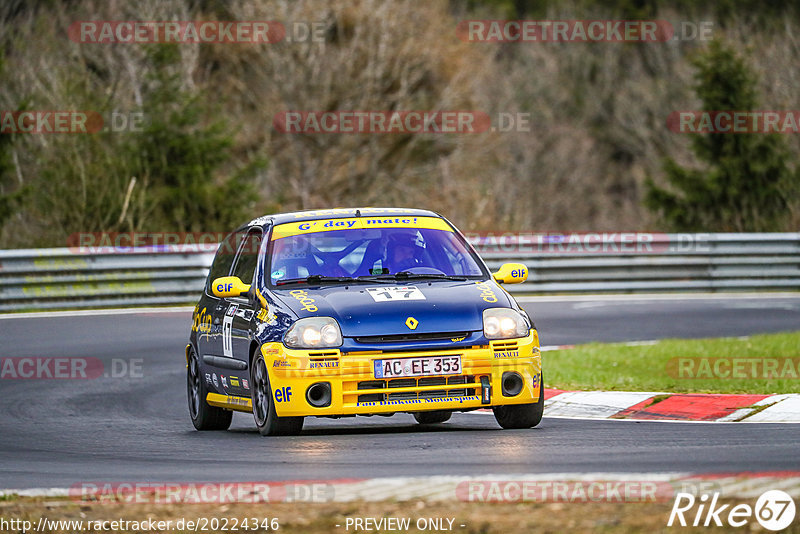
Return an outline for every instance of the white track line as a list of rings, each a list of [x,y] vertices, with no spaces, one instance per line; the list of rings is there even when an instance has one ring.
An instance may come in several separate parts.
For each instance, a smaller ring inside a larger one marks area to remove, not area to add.
[[[612,418],[596,417],[585,415],[549,415],[546,406],[542,421],[549,419],[557,419],[587,421],[599,421],[625,423],[651,423],[704,424],[715,425],[719,424],[730,425],[732,421],[726,420],[710,420],[706,421],[679,419],[645,419],[623,418]],[[752,421],[746,420],[736,422],[737,425],[746,423],[759,424],[799,424],[800,420],[786,421]],[[466,416],[477,415],[485,415],[495,416],[492,411],[473,410],[462,414]]]
[[[83,310],[57,311],[34,312],[18,313],[4,313],[0,314],[0,320],[5,319],[55,318],[62,317],[89,316],[117,315],[130,314],[172,313],[190,313],[195,309],[190,306],[175,306],[171,307],[147,307],[135,308]]]
[[[766,300],[779,298],[800,299],[800,292],[751,293],[744,292],[742,293],[669,293],[663,294],[657,293],[637,294],[596,294],[574,295],[546,295],[514,296],[518,302],[563,302],[586,301],[652,301],[665,300],[669,301],[678,300],[724,300],[757,299]]]
[[[644,294],[611,294],[563,295],[519,296],[515,297],[518,302],[563,302],[586,301],[646,301],[669,300],[724,300],[757,299],[766,300],[779,298],[800,299],[800,292],[778,292],[774,293],[694,293]],[[176,306],[174,307],[146,307],[114,309],[51,311],[16,313],[0,313],[0,319],[27,318],[40,318],[74,316],[91,316],[125,314],[152,313],[171,313],[192,311],[194,307],[186,306]]]

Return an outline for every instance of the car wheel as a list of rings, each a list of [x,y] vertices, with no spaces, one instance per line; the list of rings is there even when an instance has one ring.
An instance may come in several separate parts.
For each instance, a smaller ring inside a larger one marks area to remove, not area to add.
[[[206,401],[207,391],[205,382],[201,375],[199,358],[194,348],[190,348],[187,371],[187,387],[189,411],[192,422],[195,428],[200,431],[209,430],[227,430],[232,422],[233,413],[228,410],[211,406]]]
[[[258,353],[251,368],[251,391],[254,419],[259,432],[264,436],[273,435],[295,435],[301,433],[304,417],[278,417],[275,408],[267,370],[263,355]]]
[[[543,380],[540,383],[540,389],[539,398],[536,403],[516,405],[498,406],[493,408],[494,415],[499,425],[505,429],[522,429],[535,427],[539,424],[542,418],[544,406],[544,389]]]
[[[441,423],[448,421],[451,418],[452,412],[448,411],[431,411],[429,412],[423,412],[413,413],[414,417],[419,424],[425,425]]]

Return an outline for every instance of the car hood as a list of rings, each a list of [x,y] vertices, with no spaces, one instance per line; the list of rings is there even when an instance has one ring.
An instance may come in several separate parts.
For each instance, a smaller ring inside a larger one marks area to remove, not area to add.
[[[447,281],[362,284],[314,287],[300,286],[275,291],[276,296],[300,317],[319,316],[329,316],[338,320],[344,337],[379,336],[418,333],[464,332],[482,330],[482,311],[491,307],[510,307],[510,297],[493,281],[481,282],[471,280],[467,281]],[[406,323],[413,325],[416,320],[416,326],[413,330]]]

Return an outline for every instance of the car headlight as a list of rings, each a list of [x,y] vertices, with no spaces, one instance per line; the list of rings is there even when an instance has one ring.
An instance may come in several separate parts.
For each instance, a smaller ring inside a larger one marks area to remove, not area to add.
[[[290,348],[300,348],[305,349],[338,347],[342,345],[342,337],[340,328],[336,320],[330,317],[310,317],[298,320],[289,328],[284,337],[284,344]]]
[[[508,308],[490,308],[483,311],[483,324],[484,336],[488,339],[504,339],[524,337],[529,333],[530,325],[526,317],[518,311]]]

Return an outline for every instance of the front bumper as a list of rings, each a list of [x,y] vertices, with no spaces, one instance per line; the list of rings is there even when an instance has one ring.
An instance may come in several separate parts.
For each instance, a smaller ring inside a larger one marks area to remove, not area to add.
[[[495,406],[532,403],[538,400],[541,386],[541,357],[537,332],[533,329],[526,338],[494,341],[487,345],[460,348],[396,352],[371,351],[343,353],[335,349],[309,351],[287,349],[280,342],[262,345],[262,352],[268,369],[277,415],[282,417],[293,416],[338,416],[384,414],[441,410],[468,410]],[[461,355],[462,374],[456,375],[385,379],[375,378],[373,361],[378,359]],[[312,406],[307,399],[308,387],[321,382],[330,384],[331,394],[330,404],[320,408]],[[504,396],[502,384],[504,373],[518,373],[522,379],[522,387],[517,395]],[[487,385],[490,393],[487,399]]]

